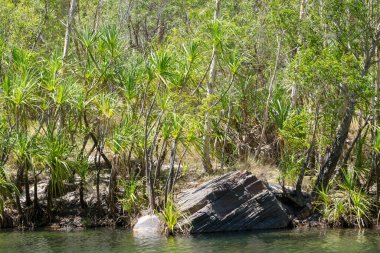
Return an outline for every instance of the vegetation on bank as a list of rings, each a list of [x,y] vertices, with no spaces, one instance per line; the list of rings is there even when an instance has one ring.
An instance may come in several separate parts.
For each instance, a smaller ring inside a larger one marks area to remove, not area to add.
[[[54,0],[0,0],[0,213],[4,214],[4,207],[17,208],[18,224],[29,225],[43,212],[50,221],[54,218],[55,200],[76,177],[81,207],[88,208],[85,200],[86,186],[94,176],[98,203],[102,203],[99,186],[101,174],[105,171],[109,174],[107,204],[109,217],[113,217],[123,209],[124,215],[131,216],[143,208],[160,211],[169,225],[179,217],[171,198],[179,179],[193,163],[193,157],[202,159],[201,171],[211,176],[248,159],[276,165],[280,171],[280,183],[295,186],[300,199],[302,186],[312,190],[312,203],[330,223],[348,226],[370,226],[373,222],[372,217],[377,217],[380,187],[380,138],[378,134],[380,79],[380,4],[378,0],[291,1],[267,0],[259,1],[237,0],[198,1],[155,0],[151,1],[81,0],[62,1]],[[40,180],[47,180],[46,198],[40,200],[36,190]]]

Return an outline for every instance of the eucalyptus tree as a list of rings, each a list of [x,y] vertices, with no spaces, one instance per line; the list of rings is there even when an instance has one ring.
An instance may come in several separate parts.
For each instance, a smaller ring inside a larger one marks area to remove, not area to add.
[[[64,42],[63,53],[63,59],[67,57],[70,40],[70,35],[72,28],[74,20],[75,10],[77,5],[76,0],[71,0],[70,2],[70,6],[68,16],[68,20],[66,25],[66,29]]]
[[[368,84],[367,77],[374,60],[376,49],[380,43],[379,1],[357,1],[353,2],[337,1],[330,3],[326,3],[325,10],[326,23],[328,31],[334,38],[330,47],[334,47],[332,53],[339,59],[339,63],[344,65],[340,77],[341,92],[343,93],[345,101],[345,107],[344,114],[337,132],[329,154],[325,162],[322,166],[313,190],[326,187],[335,171],[335,168],[341,155],[345,141],[347,137],[351,123],[355,113],[355,109],[360,100],[362,99]]]
[[[211,31],[212,29],[213,40],[212,51],[209,75],[209,79],[207,83],[207,98],[209,102],[209,106],[211,105],[211,101],[214,93],[214,89],[216,77],[217,65],[218,57],[217,53],[217,49],[220,44],[220,34],[219,21],[221,10],[221,0],[215,0],[215,8],[213,21]],[[209,173],[211,171],[212,167],[210,159],[210,153],[211,143],[210,145],[211,137],[211,118],[208,112],[206,112],[205,117],[205,122],[204,139],[202,159],[205,172]]]

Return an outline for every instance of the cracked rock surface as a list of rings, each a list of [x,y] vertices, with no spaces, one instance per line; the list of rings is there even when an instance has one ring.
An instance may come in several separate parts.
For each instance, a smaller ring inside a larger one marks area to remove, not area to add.
[[[234,231],[265,229],[285,228],[289,225],[290,220],[283,205],[265,185],[263,182],[249,172],[245,171],[235,171],[209,181],[196,188],[187,190],[179,194],[177,203],[181,212],[187,214],[187,219],[191,224],[191,232],[196,233]]]

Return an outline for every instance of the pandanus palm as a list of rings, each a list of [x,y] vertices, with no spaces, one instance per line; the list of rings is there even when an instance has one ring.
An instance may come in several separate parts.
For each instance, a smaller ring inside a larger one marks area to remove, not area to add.
[[[4,218],[3,217],[4,212],[5,202],[8,199],[12,199],[14,195],[19,195],[19,192],[17,188],[12,182],[8,180],[6,176],[5,177],[4,166],[0,167],[1,174],[0,177],[0,219]]]
[[[6,119],[0,116],[0,219],[3,217],[5,201],[8,199],[14,199],[15,195],[18,196],[19,192],[17,188],[14,183],[10,181],[6,174],[5,169],[5,165],[8,159],[11,148],[11,132],[9,131],[11,127]]]
[[[20,178],[23,174],[24,178],[23,183],[25,188],[26,206],[28,206],[32,203],[29,190],[29,174],[30,170],[34,168],[34,157],[36,154],[36,149],[35,142],[32,136],[22,133],[17,133],[15,137],[15,143],[13,151],[15,157],[15,161],[17,165],[19,175],[16,176]]]
[[[71,171],[68,165],[68,158],[72,149],[67,137],[61,133],[57,133],[51,126],[48,126],[46,136],[43,136],[40,143],[40,149],[39,154],[40,158],[45,166],[46,172],[49,176],[49,181],[47,191],[47,212],[49,219],[51,219],[53,203],[53,197],[62,192],[64,188],[64,182],[68,179],[71,174]]]
[[[16,186],[20,192],[22,189],[22,182],[28,178],[27,172],[30,160],[26,159],[28,151],[28,145],[25,137],[29,130],[29,126],[33,113],[36,109],[36,90],[38,83],[35,66],[31,66],[28,64],[35,61],[32,55],[25,51],[14,49],[12,52],[12,59],[10,68],[12,71],[6,75],[2,84],[3,88],[4,109],[8,111],[8,120],[14,124],[14,128],[17,132],[16,137],[16,160],[18,161],[16,181]],[[16,199],[17,207],[21,220],[23,216],[23,212],[19,196],[17,194]],[[28,190],[27,197],[27,204],[30,204],[29,188]]]
[[[79,175],[80,180],[79,185],[79,193],[81,208],[83,208],[83,209],[87,207],[87,205],[84,199],[84,188],[86,180],[87,177],[89,172],[89,168],[88,157],[84,156],[75,161],[73,165],[74,165],[75,172]]]
[[[107,94],[101,94],[95,98],[95,102],[97,106],[100,117],[100,122],[98,130],[98,150],[103,153],[104,146],[108,135],[110,131],[110,122],[112,117],[114,116],[118,109],[118,100]],[[114,212],[115,196],[116,181],[118,166],[118,161],[117,156],[114,156],[112,160],[110,177],[109,186],[109,205],[112,216]]]

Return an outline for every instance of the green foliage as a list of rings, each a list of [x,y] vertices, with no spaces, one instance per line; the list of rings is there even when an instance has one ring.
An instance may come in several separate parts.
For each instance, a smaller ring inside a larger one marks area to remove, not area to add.
[[[288,98],[285,96],[283,91],[282,90],[278,90],[278,91],[275,95],[273,100],[270,105],[269,111],[272,118],[273,119],[276,126],[280,131],[282,130],[291,110],[291,105]]]
[[[78,159],[70,166],[73,167],[75,171],[79,176],[82,180],[85,180],[88,175],[89,171],[89,166],[88,157],[86,160],[86,157],[81,158],[83,159]]]
[[[38,152],[38,156],[41,162],[45,165],[51,181],[51,185],[53,192],[57,190],[59,194],[63,189],[63,185],[65,181],[70,177],[71,171],[68,162],[68,158],[70,154],[71,148],[69,143],[65,137],[61,134],[56,134],[53,130],[49,129],[48,135],[42,138],[39,143],[40,151]]]
[[[286,119],[283,121],[282,126],[279,130],[279,134],[284,143],[282,158],[279,166],[280,168],[281,176],[284,181],[293,184],[296,182],[299,172],[305,160],[304,153],[309,144],[309,140],[310,130],[309,123],[311,119],[310,115],[305,111],[307,110],[303,110],[298,112],[293,110],[290,115],[286,115]],[[286,114],[287,112],[282,113]]]
[[[373,145],[376,152],[380,153],[380,129],[376,129],[376,133],[377,133],[375,137]]]
[[[293,154],[289,152],[284,154],[279,165],[280,173],[281,171],[280,177],[281,181],[288,184],[294,185],[298,177],[299,173],[300,170],[303,165],[304,161],[304,157],[300,157],[299,155]]]
[[[173,234],[175,230],[177,224],[179,220],[183,215],[181,213],[176,207],[172,198],[170,197],[169,197],[166,203],[164,208],[159,215],[166,225],[169,234]]]
[[[6,178],[4,170],[4,167],[0,167],[0,219],[4,218],[3,217],[4,209],[5,205],[5,201],[8,199],[12,199],[14,196],[14,194],[19,194],[19,192],[16,186],[10,181]]]
[[[141,182],[133,178],[129,180],[123,180],[119,181],[119,185],[123,188],[124,191],[122,197],[118,200],[122,207],[124,211],[128,213],[130,216],[136,212],[136,208],[140,203],[141,205],[143,200],[139,197],[138,192],[139,189],[141,189]]]
[[[184,174],[187,169],[199,168],[204,149],[205,115],[210,121],[210,151],[217,168],[223,158],[227,166],[251,156],[260,141],[260,129],[266,126],[262,146],[268,149],[265,153],[270,163],[279,166],[282,181],[293,184],[297,179],[311,144],[316,114],[318,118],[314,148],[309,162],[314,165],[305,172],[315,178],[335,139],[337,127],[341,125],[349,98],[356,97],[354,114],[364,118],[372,115],[378,109],[374,84],[378,81],[374,52],[378,45],[379,1],[281,1],[277,0],[257,1],[222,1],[219,17],[214,21],[215,7],[213,1],[111,1],[83,0],[75,11],[68,47],[68,56],[62,60],[62,50],[70,1],[0,0],[0,136],[0,166],[9,168],[10,176],[26,170],[25,177],[43,172],[40,176],[52,182],[52,188],[60,190],[75,170],[84,184],[94,172],[89,167],[88,157],[107,157],[117,174],[115,178],[134,178],[119,183],[125,190],[120,202],[127,213],[132,214],[149,194],[160,193],[167,180],[162,170],[172,155],[174,165],[185,164],[177,174]],[[370,164],[373,159],[372,147],[380,154],[380,135],[371,143],[367,128],[349,156],[347,168],[356,172],[356,182],[332,182],[343,199],[326,190],[324,204],[329,220],[338,220],[363,226],[365,215],[374,207],[359,186],[371,189],[373,172]],[[169,230],[173,230],[178,215],[172,202],[165,203]],[[350,129],[348,144],[357,131],[355,120]],[[139,190],[143,178],[155,188],[149,193],[147,185]],[[163,205],[161,194],[157,194],[153,201]],[[269,113],[268,122],[261,122],[265,113]],[[277,39],[282,41],[277,55]],[[8,179],[3,182],[7,189]]]
[[[308,145],[308,134],[310,134],[310,130],[309,123],[311,121],[311,117],[309,113],[304,109],[299,112],[293,111],[287,118],[283,123],[283,127],[280,131],[280,135],[281,135],[285,142],[286,150],[294,153],[305,149]]]
[[[322,214],[327,221],[336,226],[356,226],[360,228],[368,227],[370,223],[370,212],[374,204],[372,199],[359,187],[355,186],[355,172],[343,172],[343,179],[342,183],[338,184],[338,189],[333,191],[328,188],[320,190],[318,192],[319,201],[315,203]]]

